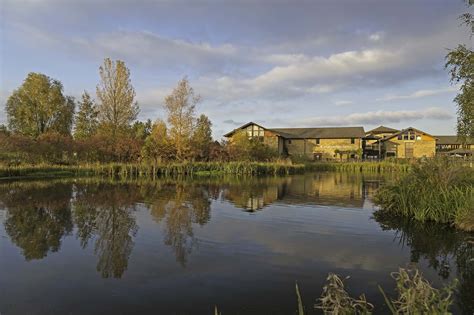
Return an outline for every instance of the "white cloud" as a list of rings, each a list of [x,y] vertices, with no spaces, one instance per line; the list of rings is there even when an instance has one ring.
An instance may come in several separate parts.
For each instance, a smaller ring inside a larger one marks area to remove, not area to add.
[[[317,117],[304,119],[294,123],[295,125],[306,126],[347,126],[354,125],[377,124],[390,123],[407,122],[424,119],[444,120],[448,120],[452,118],[452,114],[444,109],[437,107],[433,107],[420,110],[379,111],[360,113],[354,113],[344,116],[337,116]]]
[[[337,106],[341,106],[354,104],[353,103],[353,101],[345,100],[336,100],[335,102],[334,100],[334,104]]]
[[[378,32],[374,33],[369,36],[369,40],[374,42],[381,41],[379,40],[383,39],[384,33],[382,32]]]
[[[402,95],[390,94],[380,98],[377,98],[376,101],[389,101],[407,99],[413,99],[425,97],[440,94],[457,91],[459,89],[455,87],[449,87],[447,88],[419,90],[412,93],[406,95]]]

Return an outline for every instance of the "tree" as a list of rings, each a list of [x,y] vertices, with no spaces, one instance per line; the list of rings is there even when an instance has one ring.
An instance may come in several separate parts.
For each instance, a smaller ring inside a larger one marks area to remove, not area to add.
[[[454,99],[458,106],[457,131],[458,136],[465,142],[468,138],[474,138],[474,51],[463,44],[461,44],[455,49],[450,51],[446,57],[446,68],[449,68],[452,83],[461,83],[460,91]],[[472,14],[466,13],[460,17],[464,24],[471,28],[471,39],[474,34],[474,18]]]
[[[99,102],[99,120],[102,126],[103,130],[108,131],[115,140],[118,130],[127,128],[135,120],[139,112],[139,108],[135,98],[135,91],[131,83],[130,76],[130,72],[123,61],[118,60],[116,61],[106,58],[103,65],[99,67],[99,72],[101,80],[96,91]]]
[[[73,97],[63,96],[63,87],[60,81],[51,78],[41,73],[29,73],[22,85],[16,90],[12,94],[7,101],[6,107],[9,129],[15,133],[33,137],[36,137],[43,133],[51,131],[66,135],[70,134],[73,122],[74,110],[75,106]]]
[[[194,132],[191,139],[191,143],[194,154],[195,157],[200,160],[209,159],[210,150],[212,142],[212,123],[206,115],[202,114],[196,121],[196,126],[195,124]]]
[[[142,149],[142,155],[147,159],[153,160],[154,163],[158,163],[158,162],[172,158],[173,154],[173,149],[168,138],[166,123],[162,120],[157,120],[153,125],[150,135],[146,138],[145,143]]]
[[[193,133],[195,114],[195,109],[196,105],[200,100],[200,95],[195,95],[193,89],[189,84],[189,82],[185,76],[178,84],[171,94],[165,98],[165,106],[168,116],[167,120],[170,126],[169,136],[176,149],[176,156],[179,160],[183,160],[189,152],[190,146],[190,140]]]
[[[152,123],[150,119],[149,118],[146,122],[136,121],[133,125],[132,127],[135,138],[142,140],[144,140],[150,135],[152,127]]]
[[[74,135],[75,139],[87,139],[96,134],[98,125],[98,111],[97,107],[94,102],[86,91],[83,92],[81,101],[79,104],[79,110],[76,115],[76,123]]]

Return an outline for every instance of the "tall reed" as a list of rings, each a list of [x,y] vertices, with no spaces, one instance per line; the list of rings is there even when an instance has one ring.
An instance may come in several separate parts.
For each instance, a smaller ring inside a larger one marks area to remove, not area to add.
[[[474,231],[474,169],[468,167],[455,164],[446,159],[435,159],[413,165],[411,170],[404,176],[395,181],[380,188],[375,195],[374,202],[382,208],[378,211],[382,214],[405,216],[422,222],[431,221],[452,224],[459,228],[470,231]]]

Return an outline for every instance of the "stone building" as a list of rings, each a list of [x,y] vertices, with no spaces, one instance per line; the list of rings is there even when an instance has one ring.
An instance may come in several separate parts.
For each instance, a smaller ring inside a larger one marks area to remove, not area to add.
[[[433,136],[427,133],[412,127],[409,127],[382,139],[380,141],[382,148],[383,157],[406,158],[434,157],[436,153],[436,138]]]
[[[239,131],[245,131],[249,138],[257,138],[267,145],[278,151],[281,155],[302,156],[318,160],[362,158],[362,139],[365,135],[363,127],[336,127],[314,128],[267,128],[252,122],[250,122],[224,135],[231,141],[233,136]]]

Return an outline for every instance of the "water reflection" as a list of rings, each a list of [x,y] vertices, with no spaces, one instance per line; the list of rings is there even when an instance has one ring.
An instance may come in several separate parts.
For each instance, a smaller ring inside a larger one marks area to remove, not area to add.
[[[162,238],[151,238],[151,242],[158,242],[172,249],[172,262],[177,261],[178,269],[189,268],[191,255],[199,251],[196,246],[200,240],[198,227],[206,227],[207,238],[220,237],[219,230],[229,227],[210,224],[211,221],[243,224],[242,217],[253,225],[252,230],[257,231],[261,227],[254,219],[261,218],[269,225],[279,224],[282,229],[291,217],[301,215],[300,221],[311,221],[304,231],[293,239],[271,234],[271,240],[281,252],[281,242],[294,249],[299,246],[290,242],[303,240],[316,243],[331,234],[331,225],[325,226],[331,212],[325,212],[325,221],[321,221],[316,205],[324,208],[351,211],[334,211],[334,221],[353,218],[344,212],[363,212],[351,210],[363,208],[372,194],[385,179],[356,173],[318,173],[299,176],[259,178],[208,178],[181,180],[132,181],[124,182],[91,179],[11,182],[0,183],[0,208],[5,210],[3,224],[9,239],[21,252],[26,261],[43,259],[50,253],[59,251],[67,236],[76,237],[81,248],[94,253],[96,270],[102,278],[121,278],[127,271],[140,229],[137,213],[147,212],[147,228],[159,232]],[[377,222],[385,231],[394,235],[398,246],[409,249],[411,262],[424,262],[443,279],[457,277],[460,281],[460,288],[457,299],[462,312],[473,311],[474,273],[473,236],[442,226],[430,224],[422,225],[411,222],[376,217]],[[375,233],[368,235],[368,229],[373,227],[368,224],[353,232],[354,225],[344,231],[350,231],[347,241],[348,248],[353,248],[350,237],[366,240],[381,236]],[[273,255],[268,244],[254,237],[254,244],[251,237],[244,243],[262,251],[262,255]],[[304,211],[292,212],[281,216],[287,205],[300,205],[305,207]],[[221,206],[231,210],[233,214],[219,221]],[[342,241],[334,244],[343,247],[346,241],[343,234],[336,236]],[[370,222],[370,214],[366,217],[356,217],[361,222]],[[265,219],[263,214],[277,212],[276,216]],[[292,255],[303,257],[303,253],[293,250]],[[220,241],[225,249],[230,238]],[[148,255],[141,250],[135,249],[136,255]],[[257,216],[249,216],[240,211],[252,212]],[[279,211],[273,211],[272,205],[278,205]],[[351,252],[340,248],[344,255]],[[211,255],[220,254],[216,249]]]
[[[458,297],[458,304],[463,314],[471,314],[474,309],[474,300],[473,296],[474,288],[474,235],[464,232],[456,230],[448,226],[434,223],[424,224],[418,223],[411,220],[396,218],[389,218],[378,215],[374,216],[384,230],[395,230],[395,240],[402,246],[406,246],[410,248],[410,258],[412,263],[418,263],[422,259],[427,261],[430,268],[436,271],[441,278],[445,279],[456,277],[459,281],[459,287],[457,291]]]
[[[211,203],[208,191],[206,187],[187,182],[162,183],[158,182],[151,185],[147,185],[142,191],[144,198],[150,209],[151,214],[158,223],[164,222],[165,244],[171,246],[174,250],[176,259],[182,266],[186,266],[187,258],[196,244],[193,231],[193,223],[204,225],[210,220],[210,207]]]
[[[61,239],[72,231],[73,225],[71,214],[71,208],[72,184],[48,183],[38,183],[30,184],[16,183],[11,185],[3,186],[0,190],[0,207],[8,209],[4,223],[5,229],[13,243],[17,246],[22,249],[22,253],[26,260],[41,259],[47,256],[48,252],[55,252],[59,250],[61,246]]]
[[[128,262],[134,244],[133,239],[138,229],[133,213],[136,201],[140,198],[140,191],[136,185],[124,184],[118,184],[111,186],[108,184],[91,182],[87,184],[75,184],[75,197],[72,201],[74,211],[73,212],[74,221],[77,228],[77,235],[83,248],[86,247],[91,239],[95,237],[95,244],[94,251],[98,258],[97,271],[101,273],[102,277],[107,278],[111,277],[120,278],[127,268]]]

